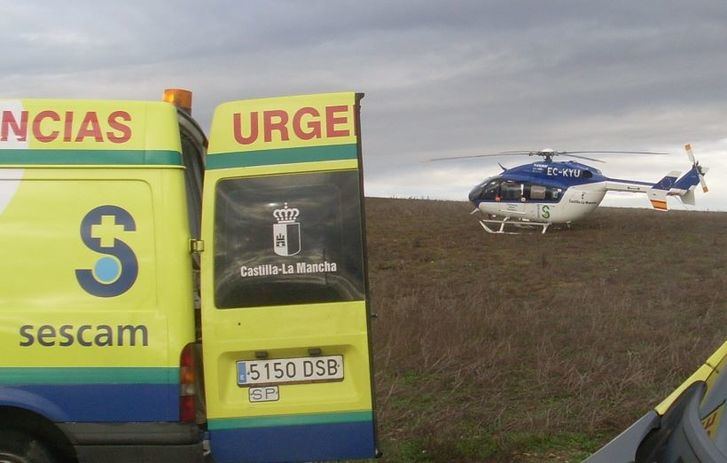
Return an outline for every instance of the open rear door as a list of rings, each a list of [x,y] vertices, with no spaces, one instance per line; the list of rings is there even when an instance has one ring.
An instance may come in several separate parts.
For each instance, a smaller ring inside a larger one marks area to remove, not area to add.
[[[207,159],[203,204],[202,301],[203,353],[208,425],[213,456],[218,463],[260,461],[301,461],[370,458],[376,454],[372,388],[361,173],[361,156],[358,122],[360,93],[338,93],[230,102],[222,105],[215,111]]]

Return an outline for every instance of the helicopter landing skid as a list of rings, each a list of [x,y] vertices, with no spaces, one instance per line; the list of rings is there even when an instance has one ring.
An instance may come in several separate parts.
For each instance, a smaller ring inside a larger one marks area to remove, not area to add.
[[[492,234],[519,234],[519,232],[513,231],[505,231],[505,226],[510,225],[519,228],[531,228],[542,227],[542,234],[545,234],[550,224],[546,222],[539,222],[509,221],[510,217],[506,217],[502,220],[486,219],[481,219],[478,221],[485,231]],[[488,227],[488,224],[499,224],[499,228],[495,229]]]

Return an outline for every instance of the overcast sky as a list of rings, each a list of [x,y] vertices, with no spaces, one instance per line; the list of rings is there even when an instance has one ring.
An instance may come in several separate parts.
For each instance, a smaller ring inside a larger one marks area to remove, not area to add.
[[[159,99],[165,87],[185,87],[194,91],[194,114],[207,129],[216,104],[237,99],[349,90],[364,92],[362,125],[367,195],[464,199],[472,185],[500,170],[495,159],[426,163],[429,158],[548,147],[560,150],[608,149],[669,151],[666,157],[610,157],[600,167],[606,175],[654,182],[670,171],[690,168],[682,146],[689,141],[702,164],[711,168],[707,178],[711,192],[696,195],[699,209],[727,210],[727,1],[702,1],[505,0],[499,1],[205,1],[1,1],[0,32],[4,53],[0,66],[0,97]],[[604,204],[649,207],[646,198],[609,193]],[[529,162],[529,158],[498,159],[508,167]],[[670,206],[681,207],[673,197]]]

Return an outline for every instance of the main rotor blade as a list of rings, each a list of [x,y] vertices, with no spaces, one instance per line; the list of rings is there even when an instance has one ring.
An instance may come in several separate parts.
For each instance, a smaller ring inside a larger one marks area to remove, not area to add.
[[[603,163],[607,162],[599,159],[578,155],[574,155],[569,152],[565,152],[560,154],[569,157],[581,159],[598,162]]]
[[[670,153],[662,152],[638,151],[624,151],[602,150],[586,150],[584,151],[569,151],[559,152],[562,154],[574,154],[572,153],[581,154],[637,154],[660,155],[667,155]]]
[[[485,157],[493,157],[510,156],[523,155],[527,155],[531,152],[505,152],[501,153],[493,153],[461,156],[441,157],[429,159],[429,161],[441,161],[463,159],[467,159]]]
[[[505,151],[497,153],[492,153],[473,155],[445,157],[433,158],[428,161],[438,161],[464,159],[469,159],[485,157],[520,156],[526,155],[531,156],[553,157],[554,156],[564,155],[598,162],[605,162],[601,160],[577,155],[586,154],[637,154],[660,155],[666,155],[670,153],[662,152],[638,151],[591,150],[577,151],[561,151],[523,150],[517,150],[515,151]]]

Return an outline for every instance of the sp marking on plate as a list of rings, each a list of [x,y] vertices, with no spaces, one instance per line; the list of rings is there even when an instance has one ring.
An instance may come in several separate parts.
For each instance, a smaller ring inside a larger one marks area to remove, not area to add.
[[[279,401],[279,386],[266,386],[264,387],[250,387],[248,391],[249,391],[249,401],[252,403],[260,402],[264,402]]]

